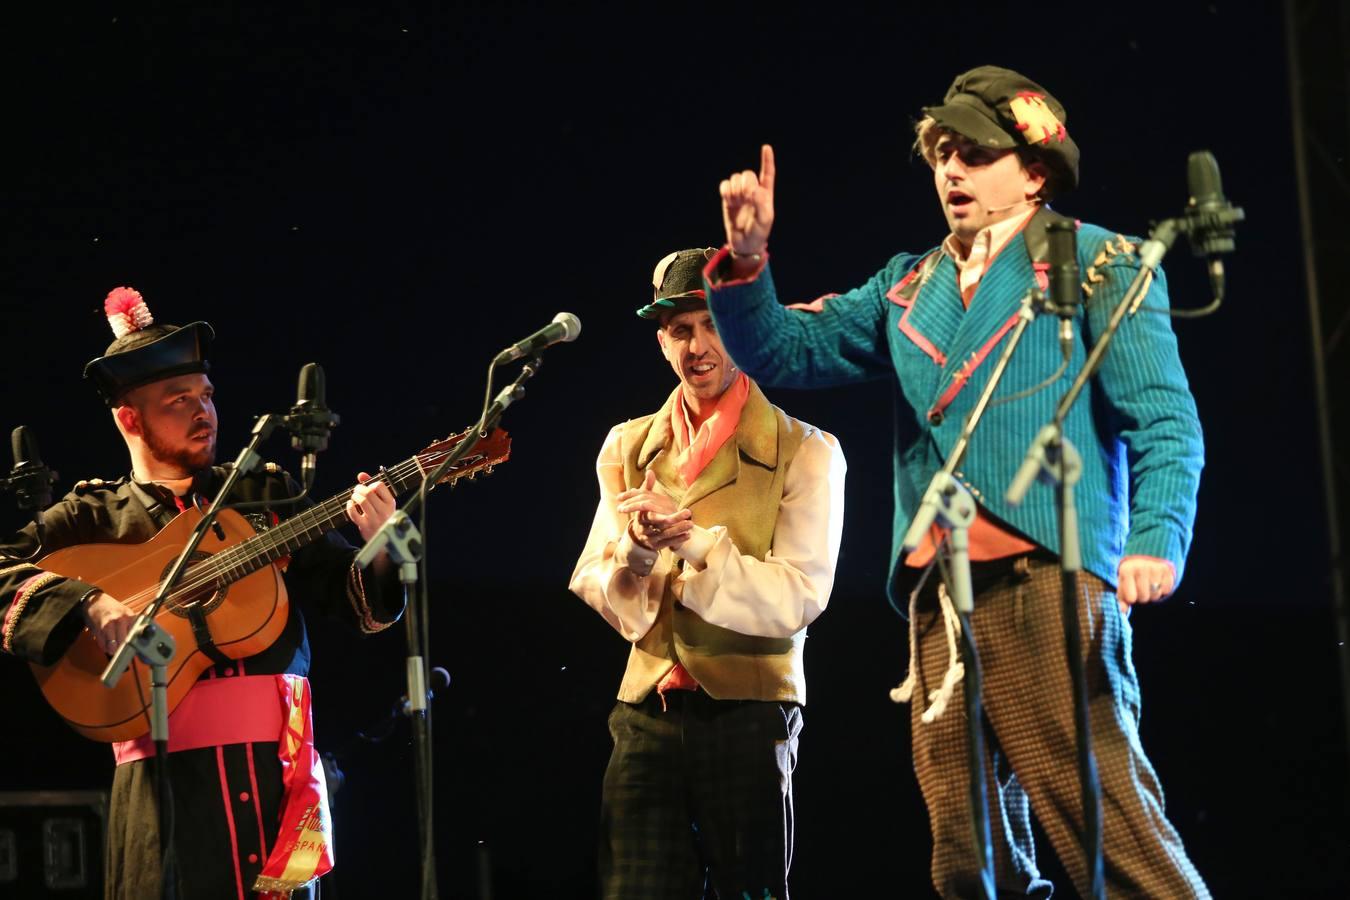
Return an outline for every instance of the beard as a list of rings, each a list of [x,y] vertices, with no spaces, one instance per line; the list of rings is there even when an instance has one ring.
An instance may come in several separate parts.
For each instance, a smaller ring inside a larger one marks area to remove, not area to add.
[[[211,466],[215,462],[216,443],[214,436],[208,445],[200,448],[186,447],[174,447],[161,435],[147,424],[143,424],[142,437],[147,447],[156,460],[163,464],[177,466],[185,477]],[[194,433],[201,434],[201,428]]]

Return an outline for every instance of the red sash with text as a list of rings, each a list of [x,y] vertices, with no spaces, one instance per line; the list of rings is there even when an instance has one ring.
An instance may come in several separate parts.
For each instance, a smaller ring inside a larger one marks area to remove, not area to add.
[[[277,751],[282,767],[285,799],[276,843],[253,888],[263,900],[284,900],[296,889],[302,887],[332,869],[334,860],[326,784],[321,761],[314,745],[309,683],[304,677],[283,675],[276,678],[287,720]]]

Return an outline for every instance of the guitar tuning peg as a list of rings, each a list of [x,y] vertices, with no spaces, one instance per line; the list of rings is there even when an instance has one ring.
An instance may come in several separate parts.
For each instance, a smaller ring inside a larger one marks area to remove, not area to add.
[[[494,465],[489,465],[484,470],[485,474],[492,474],[495,467]]]
[[[466,473],[465,477],[469,480],[472,481],[476,480],[477,470]]]

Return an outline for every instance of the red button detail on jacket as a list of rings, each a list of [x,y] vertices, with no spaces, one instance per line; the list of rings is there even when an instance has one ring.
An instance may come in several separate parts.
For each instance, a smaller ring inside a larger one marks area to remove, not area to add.
[[[235,673],[234,669],[230,668],[224,670],[224,675],[228,677],[229,676],[233,676]]]
[[[258,855],[254,853],[250,853],[247,858],[250,864],[256,864],[258,861]]]
[[[242,802],[248,802],[250,799],[250,794],[247,792],[241,792],[239,795],[239,800]]]

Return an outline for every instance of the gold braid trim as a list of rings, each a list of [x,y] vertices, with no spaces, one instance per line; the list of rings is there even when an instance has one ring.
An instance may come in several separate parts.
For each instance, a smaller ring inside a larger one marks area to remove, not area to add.
[[[361,631],[366,634],[374,634],[389,628],[393,623],[382,623],[375,618],[366,599],[361,571],[353,562],[348,579],[347,596],[358,618]]]
[[[259,875],[252,887],[252,891],[278,893],[288,896],[294,891],[310,883],[309,881],[301,882],[280,878],[266,877]]]
[[[13,602],[6,618],[2,639],[0,639],[0,650],[12,653],[12,640],[20,618],[30,598],[40,589],[51,582],[62,577],[55,573],[47,572],[30,580],[25,588],[21,591]]]
[[[39,567],[31,563],[21,563],[21,564],[9,567],[10,568],[0,569],[0,577],[7,576],[24,569],[32,569],[35,574],[42,571]]]
[[[1124,235],[1116,234],[1116,245],[1108,239],[1087,270],[1082,286],[1085,296],[1090,299],[1097,284],[1103,283],[1106,276],[1097,269],[1105,266],[1116,257],[1133,255],[1137,254],[1137,246],[1129,241]],[[1130,312],[1133,313],[1138,306],[1137,302]],[[1147,292],[1143,291],[1141,297]]]
[[[1144,281],[1141,290],[1129,309],[1129,315],[1133,316],[1138,311],[1149,291],[1154,277],[1151,268],[1145,275]]]

